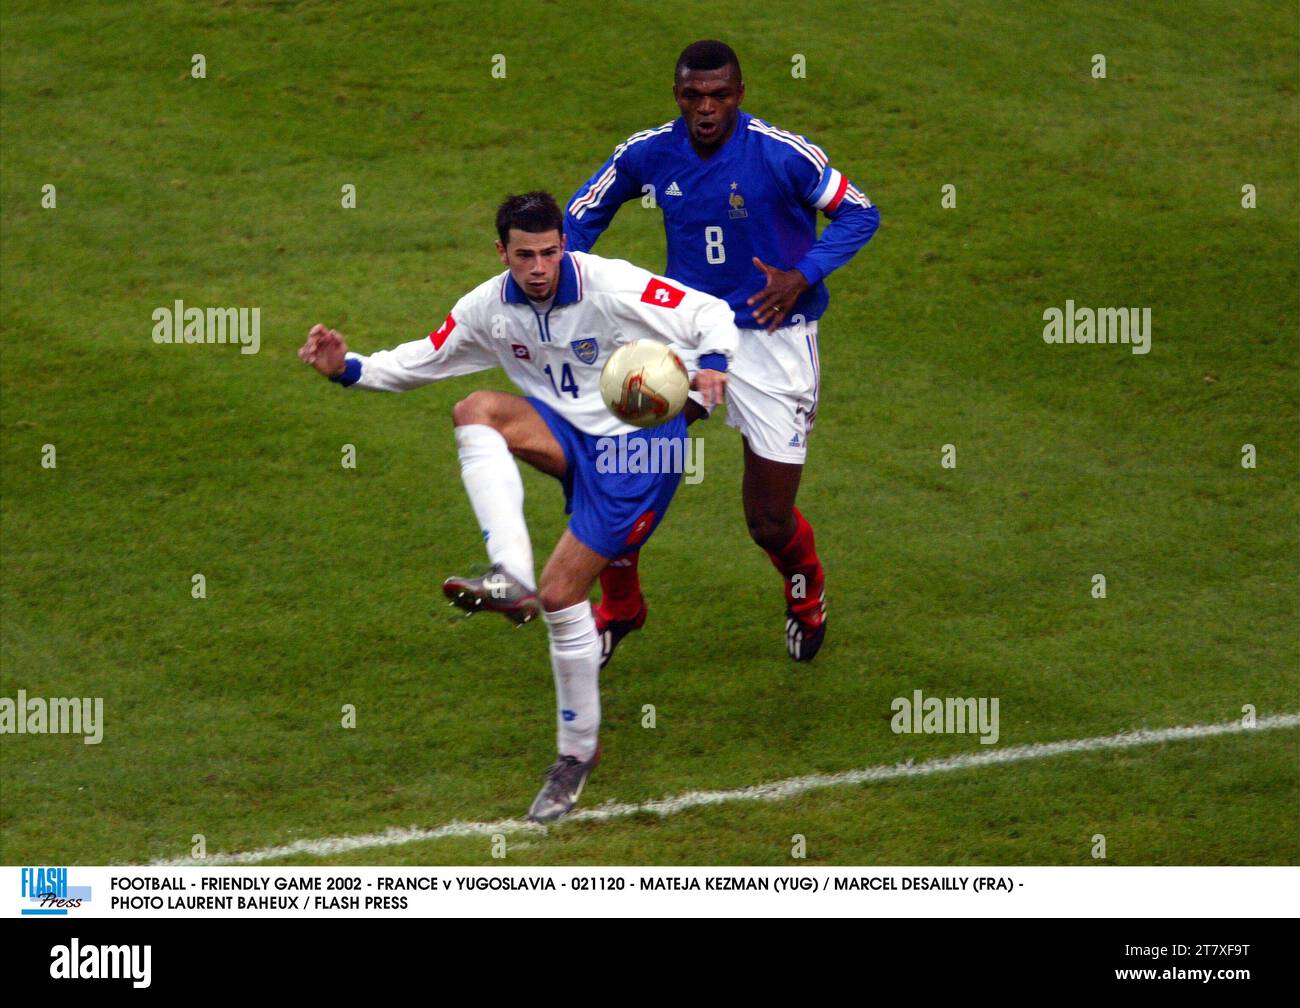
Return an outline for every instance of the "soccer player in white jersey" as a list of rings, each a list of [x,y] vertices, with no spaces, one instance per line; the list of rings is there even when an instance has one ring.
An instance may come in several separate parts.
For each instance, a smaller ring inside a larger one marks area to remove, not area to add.
[[[831,166],[824,151],[810,141],[739,110],[745,90],[736,53],[721,41],[705,40],[686,47],[675,66],[673,93],[682,115],[674,121],[631,135],[575,194],[568,206],[565,227],[571,249],[590,251],[623,203],[652,193],[662,212],[667,242],[666,276],[729,301],[742,335],[727,391],[728,424],[740,430],[744,444],[743,506],[751,539],[764,550],[784,580],[786,649],[796,661],[808,661],[818,653],[826,633],[824,576],[811,525],[795,505],[820,393],[819,321],[829,302],[824,278],[847,262],[875,233],[880,214],[863,193]],[[621,638],[643,624],[647,613],[637,574],[637,552],[631,551],[600,576],[604,596],[596,611],[606,662]],[[818,236],[818,212],[830,221]]]
[[[600,647],[588,594],[609,560],[643,544],[659,524],[681,478],[682,472],[609,472],[597,459],[648,457],[685,459],[686,424],[681,414],[662,426],[643,430],[624,423],[607,410],[599,392],[599,375],[610,354],[621,344],[648,337],[674,346],[693,375],[692,387],[711,405],[721,401],[738,336],[730,307],[723,301],[654,275],[627,262],[565,251],[562,213],[549,193],[535,192],[509,197],[497,211],[497,252],[506,269],[461,298],[438,329],[425,338],[367,356],[350,352],[338,332],[316,324],[299,353],[301,359],[344,387],[400,392],[446,378],[500,366],[524,395],[479,390],[457,403],[452,413],[462,476],[492,565],[485,577],[448,578],[443,589],[452,603],[471,612],[488,608],[522,624],[541,612],[547,626],[557,699],[557,758],[528,814],[532,820],[549,821],[571,810],[598,758]],[[515,456],[561,481],[571,519],[537,581],[523,507],[523,488]],[[658,455],[634,449],[635,439],[646,439]]]

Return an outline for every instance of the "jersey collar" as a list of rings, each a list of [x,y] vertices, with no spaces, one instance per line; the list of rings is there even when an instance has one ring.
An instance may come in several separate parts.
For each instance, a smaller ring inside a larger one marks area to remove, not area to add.
[[[736,124],[732,134],[713,157],[706,160],[700,157],[692,144],[688,128],[684,116],[679,116],[675,122],[675,128],[685,149],[698,163],[706,165],[716,163],[739,139],[748,128],[749,121],[754,117],[742,109],[738,111]]]
[[[582,300],[583,287],[581,269],[577,262],[570,253],[566,252],[562,257],[559,280],[553,306],[557,306],[576,303]],[[530,299],[514,280],[508,269],[504,275],[501,296],[503,302],[513,304],[530,304]]]

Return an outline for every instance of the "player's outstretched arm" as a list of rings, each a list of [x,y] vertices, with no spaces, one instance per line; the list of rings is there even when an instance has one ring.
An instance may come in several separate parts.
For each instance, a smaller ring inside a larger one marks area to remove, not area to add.
[[[351,352],[339,333],[323,325],[314,325],[298,356],[323,375],[343,387],[386,392],[400,392],[420,387],[445,378],[495,367],[499,363],[492,340],[472,320],[475,314],[467,308],[462,300],[440,327],[425,337],[367,355]],[[458,309],[465,321],[459,324],[455,313]]]

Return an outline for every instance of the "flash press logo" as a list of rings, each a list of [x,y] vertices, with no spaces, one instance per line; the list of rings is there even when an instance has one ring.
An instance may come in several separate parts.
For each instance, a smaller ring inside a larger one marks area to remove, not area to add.
[[[28,904],[20,908],[21,915],[40,916],[67,916],[70,909],[76,909],[91,900],[91,888],[87,886],[69,886],[67,867],[22,867],[21,872],[21,889],[20,898]]]
[[[74,937],[67,945],[58,944],[51,947],[50,976],[55,979],[130,979],[134,988],[148,988],[151,983],[152,945],[83,945]]]

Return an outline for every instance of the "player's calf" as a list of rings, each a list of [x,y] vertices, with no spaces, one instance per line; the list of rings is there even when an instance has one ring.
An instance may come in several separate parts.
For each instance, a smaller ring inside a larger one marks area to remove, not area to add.
[[[797,509],[792,509],[794,532],[779,549],[768,551],[769,558],[783,578],[786,603],[786,641],[788,653],[796,661],[809,661],[820,649],[825,639],[826,619],[824,570],[817,554],[812,527]]]
[[[625,636],[643,626],[648,612],[641,590],[638,571],[639,551],[612,561],[600,574],[602,598],[593,611],[602,648],[600,668],[604,669],[608,664],[614,651]]]

